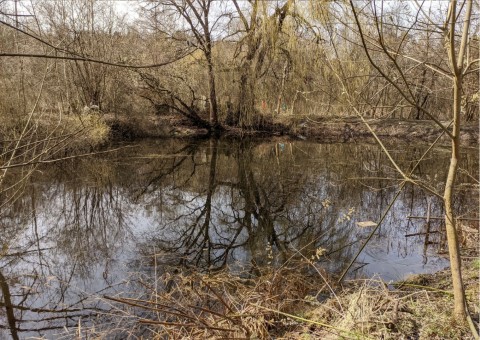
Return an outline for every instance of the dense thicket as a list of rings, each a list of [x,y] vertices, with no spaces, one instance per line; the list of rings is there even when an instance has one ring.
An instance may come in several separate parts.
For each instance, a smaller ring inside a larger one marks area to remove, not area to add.
[[[408,92],[414,103],[406,101],[395,86],[388,82],[367,59],[351,9],[347,4],[315,1],[225,1],[201,0],[193,1],[163,0],[138,2],[139,19],[119,15],[117,1],[37,1],[21,10],[33,16],[16,17],[12,1],[0,1],[0,49],[3,54],[24,54],[73,58],[78,60],[2,56],[0,67],[0,120],[7,121],[25,116],[38,99],[36,110],[49,113],[78,114],[89,108],[98,108],[101,112],[139,117],[147,113],[164,114],[180,114],[199,126],[237,125],[244,127],[257,127],[264,122],[301,116],[348,116],[353,114],[351,106],[355,105],[365,116],[383,118],[426,119],[426,110],[444,121],[450,116],[452,97],[450,79],[442,74],[449,67],[443,32],[438,29],[447,10],[440,5],[418,9],[414,3],[395,2],[383,4],[357,2],[359,20],[363,23],[371,58],[397,81],[403,76],[401,87]],[[468,121],[478,117],[478,63],[474,63],[470,74],[465,77],[462,111]],[[478,17],[474,16],[469,41],[467,63],[478,58]],[[136,66],[169,63],[163,66],[140,68],[118,67],[131,65]],[[438,22],[431,22],[418,14],[429,10],[429,18],[438,18]],[[116,66],[81,60],[82,58],[115,64]],[[394,62],[386,57],[386,46]],[[396,68],[406,70],[400,77]],[[348,99],[344,84],[348,84]]]

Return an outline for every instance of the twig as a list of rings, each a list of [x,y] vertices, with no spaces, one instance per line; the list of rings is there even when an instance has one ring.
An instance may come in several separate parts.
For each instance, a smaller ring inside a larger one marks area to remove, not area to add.
[[[410,237],[424,235],[434,233],[438,233],[441,231],[430,231],[426,232],[421,232],[409,234],[406,234],[405,237]]]
[[[236,332],[236,330],[229,329],[211,326],[201,326],[196,324],[190,323],[191,324],[180,323],[168,322],[158,321],[146,319],[140,319],[139,322],[145,324],[150,324],[157,325],[155,324],[169,326],[185,327],[194,328],[192,327],[203,329],[208,329],[221,331],[230,332]]]
[[[480,221],[480,219],[478,218],[465,218],[457,217],[454,219],[458,220],[473,221]],[[407,216],[407,219],[425,219],[428,217],[422,216]],[[444,217],[434,217],[430,216],[429,218],[431,219],[438,220],[443,220],[446,218]]]

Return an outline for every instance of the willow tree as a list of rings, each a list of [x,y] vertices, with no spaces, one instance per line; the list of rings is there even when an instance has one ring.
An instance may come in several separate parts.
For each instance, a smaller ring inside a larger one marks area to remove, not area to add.
[[[435,192],[432,188],[425,188],[442,199],[445,211],[445,221],[451,268],[454,298],[454,315],[459,319],[466,318],[466,299],[462,280],[460,248],[458,237],[458,227],[453,206],[455,182],[457,176],[461,150],[461,142],[460,138],[462,93],[465,77],[472,72],[478,72],[479,59],[471,59],[467,52],[472,39],[470,32],[472,24],[472,14],[473,0],[460,1],[450,0],[442,25],[425,10],[424,5],[417,2],[412,3],[416,12],[413,16],[415,20],[407,22],[402,34],[392,41],[386,39],[386,32],[391,23],[385,14],[385,10],[388,6],[385,1],[375,1],[362,8],[350,0],[350,8],[353,13],[355,28],[360,37],[361,43],[367,58],[379,77],[384,78],[407,103],[433,121],[449,138],[451,142],[451,159],[442,193]],[[448,125],[440,121],[437,115],[427,110],[413,90],[410,70],[413,68],[426,68],[449,80],[451,85],[451,109],[446,113],[450,115],[450,121]],[[420,53],[414,55],[407,49],[403,45],[413,30],[428,30],[441,36],[444,41],[444,51],[447,61],[447,67],[443,67],[440,61],[436,64],[423,60],[424,56]],[[370,23],[369,28],[361,19],[361,15],[365,13],[367,7],[371,10]],[[414,184],[419,184],[403,173],[400,168],[395,166],[405,180]]]
[[[241,23],[240,27],[241,38],[239,42],[240,57],[239,70],[238,100],[235,115],[230,118],[232,124],[244,126],[250,125],[253,116],[255,112],[255,99],[256,84],[258,80],[266,71],[266,65],[271,65],[267,61],[274,58],[276,48],[286,17],[290,15],[295,4],[293,0],[288,0],[281,5],[277,2],[272,9],[268,1],[258,0],[253,0],[248,2],[247,7],[242,7],[239,0],[232,0]]]

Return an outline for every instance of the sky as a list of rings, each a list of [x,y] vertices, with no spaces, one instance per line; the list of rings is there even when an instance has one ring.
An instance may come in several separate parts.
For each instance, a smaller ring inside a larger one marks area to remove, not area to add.
[[[120,14],[127,14],[127,17],[128,21],[134,20],[138,18],[138,12],[137,14],[138,5],[138,1],[119,0],[115,0],[115,6],[119,13]]]
[[[102,1],[113,2],[115,7],[119,14],[127,14],[128,21],[132,21],[138,18],[137,10],[139,6],[139,1],[121,0],[99,0]],[[36,2],[36,0],[17,0],[17,13],[21,15],[31,14],[31,4]],[[14,15],[14,8],[15,0],[3,0],[6,2],[10,12]],[[85,1],[83,0],[75,0],[78,1]],[[4,1],[0,0],[0,3]]]

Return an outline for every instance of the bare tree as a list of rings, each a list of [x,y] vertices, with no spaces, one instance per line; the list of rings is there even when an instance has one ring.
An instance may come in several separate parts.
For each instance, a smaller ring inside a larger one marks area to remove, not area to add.
[[[201,50],[206,62],[208,85],[208,100],[210,129],[217,130],[221,128],[218,116],[218,107],[216,89],[216,77],[214,67],[213,48],[214,44],[213,37],[213,33],[222,17],[222,14],[213,16],[213,8],[215,1],[211,0],[187,0],[183,1],[177,0],[160,0],[158,1],[149,1],[146,8],[154,14],[154,27],[165,32],[165,27],[159,27],[157,21],[157,14],[161,17],[173,17],[180,20],[180,24],[173,28],[177,38],[179,37],[179,33],[183,31],[181,35],[187,39],[186,43],[190,44]],[[222,3],[217,2],[216,6],[217,10]],[[172,37],[174,32],[169,32]],[[181,28],[184,24],[184,29]],[[210,21],[214,18],[213,22]]]
[[[449,2],[448,11],[443,24],[437,23],[432,16],[426,13],[422,4],[415,3],[417,7],[415,19],[404,29],[404,33],[395,40],[395,46],[386,37],[386,19],[383,14],[385,4],[383,1],[373,2],[370,7],[373,14],[374,25],[370,33],[360,18],[361,13],[364,9],[350,1],[350,7],[354,16],[355,26],[360,37],[363,48],[370,63],[382,78],[386,80],[404,99],[408,103],[431,119],[451,139],[451,157],[443,195],[432,190],[430,192],[443,198],[445,209],[445,220],[450,258],[454,298],[454,313],[457,318],[462,319],[466,317],[466,303],[461,271],[460,247],[454,209],[453,208],[455,181],[457,175],[461,149],[460,132],[462,114],[461,109],[463,83],[465,76],[469,74],[474,66],[479,60],[468,59],[467,52],[471,39],[469,32],[471,25],[473,1],[469,0],[458,2],[453,0]],[[424,107],[422,99],[417,96],[411,85],[409,70],[410,66],[404,64],[405,60],[413,63],[414,67],[421,67],[429,69],[449,79],[451,83],[452,93],[451,127],[443,123],[431,112]],[[412,30],[419,28],[420,19],[425,19],[426,28],[421,28],[439,34],[444,40],[445,53],[448,57],[448,68],[422,60],[422,56],[412,56],[401,48]],[[388,62],[383,65],[373,56],[379,53]],[[397,170],[408,180],[400,168],[396,166]]]

